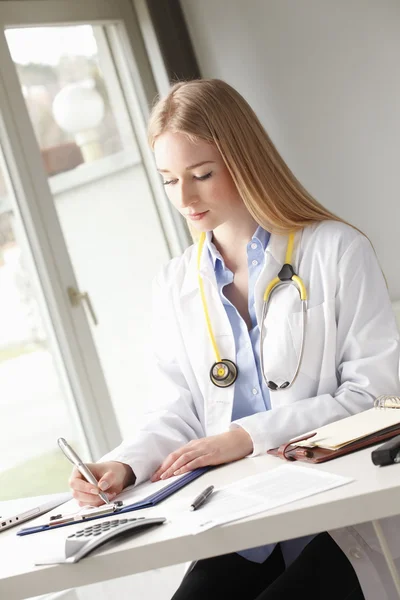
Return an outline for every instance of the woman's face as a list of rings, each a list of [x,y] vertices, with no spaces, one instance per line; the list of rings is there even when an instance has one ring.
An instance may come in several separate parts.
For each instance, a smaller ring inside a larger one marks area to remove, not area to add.
[[[221,225],[231,223],[233,227],[243,215],[244,205],[226,166],[219,152],[215,146],[202,140],[192,141],[184,134],[180,133],[165,132],[155,140],[154,150],[157,167],[162,176],[168,198],[184,217],[199,231],[205,231],[214,230]]]

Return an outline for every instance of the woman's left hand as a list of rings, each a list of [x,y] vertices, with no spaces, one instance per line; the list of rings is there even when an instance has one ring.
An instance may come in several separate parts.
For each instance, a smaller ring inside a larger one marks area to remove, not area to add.
[[[186,472],[191,471],[199,467],[222,464],[238,460],[252,453],[253,449],[253,444],[250,436],[243,428],[239,427],[231,431],[214,436],[194,440],[183,446],[169,455],[164,461],[151,478],[153,482],[161,479],[165,479],[173,475],[179,475]]]

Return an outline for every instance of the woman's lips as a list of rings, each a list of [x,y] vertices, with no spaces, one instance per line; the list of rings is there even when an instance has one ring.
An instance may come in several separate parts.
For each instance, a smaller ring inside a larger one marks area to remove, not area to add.
[[[203,211],[205,212],[201,212],[189,214],[188,213],[187,217],[192,220],[200,220],[209,212],[207,211]]]

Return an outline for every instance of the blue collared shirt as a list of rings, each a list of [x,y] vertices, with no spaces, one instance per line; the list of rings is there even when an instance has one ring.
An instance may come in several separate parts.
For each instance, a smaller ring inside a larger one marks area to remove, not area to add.
[[[263,267],[265,259],[265,251],[269,242],[270,234],[259,226],[247,246],[248,282],[248,309],[251,321],[251,327],[250,331],[236,308],[224,295],[224,287],[232,283],[234,277],[232,272],[225,266],[223,258],[216,248],[212,241],[212,232],[207,232],[206,241],[211,260],[215,271],[219,294],[229,319],[234,337],[236,352],[236,363],[238,367],[238,377],[235,383],[232,417],[232,421],[271,409],[269,391],[265,383],[261,372],[259,347],[260,343],[260,330],[256,321],[254,292],[255,284]],[[272,552],[276,543],[239,552],[240,555],[249,560],[260,563],[267,559]],[[301,538],[289,543],[293,546],[291,554],[297,555],[311,538],[304,538],[304,544]]]
[[[248,308],[251,321],[251,330],[249,331],[245,322],[235,307],[225,296],[223,290],[225,286],[233,282],[233,273],[225,265],[222,257],[211,240],[211,231],[207,235],[207,242],[216,276],[219,294],[228,316],[234,336],[236,351],[236,361],[239,373],[235,386],[232,420],[236,420],[250,415],[270,409],[270,402],[269,391],[263,379],[261,372],[259,347],[260,339],[260,331],[256,320],[254,296],[254,287],[263,266],[265,258],[265,250],[269,240],[270,234],[259,226],[252,239],[247,246],[248,268]]]

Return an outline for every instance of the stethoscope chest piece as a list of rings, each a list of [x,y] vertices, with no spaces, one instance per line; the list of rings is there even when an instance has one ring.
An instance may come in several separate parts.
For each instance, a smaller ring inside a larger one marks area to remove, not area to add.
[[[228,387],[233,384],[236,380],[238,375],[238,369],[236,365],[231,361],[227,359],[222,359],[221,361],[215,362],[211,368],[210,373],[210,378],[213,384],[219,387],[224,388]]]

